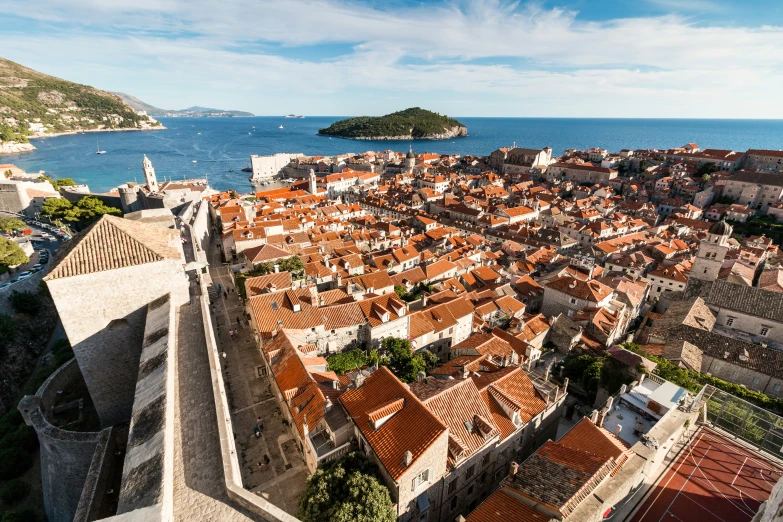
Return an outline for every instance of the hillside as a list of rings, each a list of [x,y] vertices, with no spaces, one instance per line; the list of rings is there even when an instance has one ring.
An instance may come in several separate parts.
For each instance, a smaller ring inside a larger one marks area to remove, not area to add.
[[[327,128],[321,128],[317,134],[351,139],[378,140],[435,139],[449,139],[453,137],[467,135],[467,128],[457,120],[429,111],[416,107],[378,117],[355,117],[337,121]]]
[[[129,105],[137,110],[144,111],[149,115],[155,117],[254,117],[252,113],[234,110],[225,110],[195,106],[180,110],[171,110],[163,109],[150,105],[131,95],[119,92],[114,93],[121,98]]]
[[[41,73],[0,57],[0,142],[26,142],[28,137],[92,130],[120,130],[159,128],[160,124],[152,118],[138,115],[134,109],[127,105],[116,95],[92,87],[71,82]]]

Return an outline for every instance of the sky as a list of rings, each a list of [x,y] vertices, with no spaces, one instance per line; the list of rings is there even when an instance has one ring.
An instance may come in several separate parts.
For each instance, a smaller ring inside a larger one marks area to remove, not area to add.
[[[783,118],[783,2],[779,0],[574,0],[534,2],[491,0],[103,0],[2,0],[3,36],[0,55],[47,74],[109,90],[129,93],[152,105],[167,109],[180,109],[194,105],[249,111],[259,115],[378,115],[416,106],[452,116],[550,117]]]

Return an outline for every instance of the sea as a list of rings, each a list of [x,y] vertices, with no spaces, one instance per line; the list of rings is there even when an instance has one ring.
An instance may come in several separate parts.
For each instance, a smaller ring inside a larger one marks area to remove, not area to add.
[[[282,152],[327,155],[388,149],[404,152],[411,146],[415,152],[451,153],[486,155],[499,147],[510,146],[533,148],[551,147],[556,155],[570,148],[601,147],[615,152],[625,148],[671,148],[695,141],[700,147],[743,151],[749,148],[783,149],[783,120],[606,119],[536,118],[456,118],[468,127],[469,136],[447,140],[379,141],[360,141],[318,136],[317,131],[344,117],[336,116],[299,118],[267,117],[237,118],[160,118],[166,130],[87,133],[32,140],[37,150],[27,153],[0,156],[0,162],[15,164],[29,172],[43,171],[53,178],[72,178],[78,183],[87,183],[93,192],[104,192],[125,182],[143,180],[142,167],[143,156],[147,155],[153,163],[159,180],[206,178],[213,189],[251,191],[248,173],[242,171],[249,163],[251,154],[266,155]],[[107,151],[101,155],[95,154],[98,149]]]

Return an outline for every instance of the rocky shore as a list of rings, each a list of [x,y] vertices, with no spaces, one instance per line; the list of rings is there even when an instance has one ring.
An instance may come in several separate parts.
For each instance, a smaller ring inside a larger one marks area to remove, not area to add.
[[[335,136],[344,139],[374,141],[399,141],[422,140],[442,140],[451,139],[457,137],[464,137],[468,136],[467,128],[463,126],[457,126],[449,129],[442,133],[414,137],[412,134],[395,136],[352,137],[342,136]]]
[[[10,154],[26,152],[30,152],[37,149],[30,143],[3,142],[5,143],[0,143],[0,154]]]

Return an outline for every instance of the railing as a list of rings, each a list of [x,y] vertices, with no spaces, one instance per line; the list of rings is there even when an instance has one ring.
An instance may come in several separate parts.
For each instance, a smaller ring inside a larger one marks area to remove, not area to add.
[[[325,463],[335,460],[344,455],[350,452],[351,447],[351,443],[349,442],[329,452],[318,458],[319,465]]]
[[[646,375],[646,379],[648,379],[658,384],[663,384],[667,381],[666,380],[659,376],[651,373]]]

